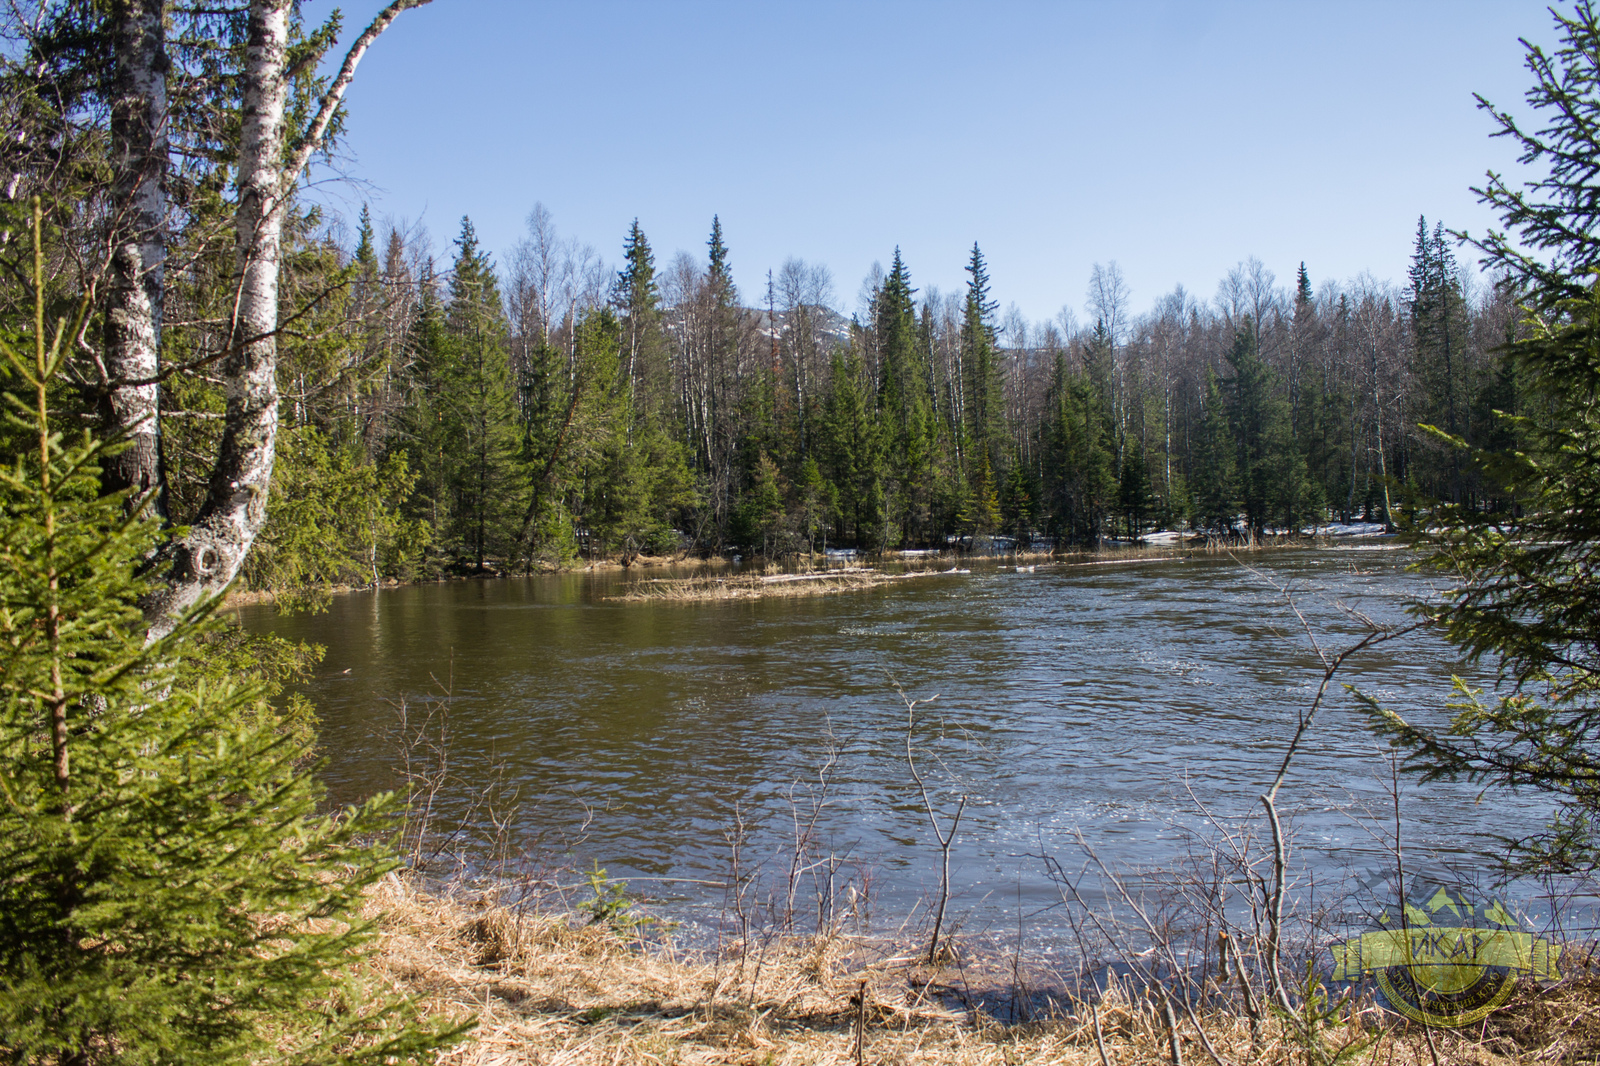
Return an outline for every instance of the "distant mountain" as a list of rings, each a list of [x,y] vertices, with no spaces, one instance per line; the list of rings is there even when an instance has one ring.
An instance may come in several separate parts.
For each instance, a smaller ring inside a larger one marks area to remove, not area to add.
[[[811,315],[812,327],[816,334],[820,348],[826,351],[837,345],[847,345],[850,340],[851,320],[834,309],[824,306],[814,306],[807,309]],[[744,308],[743,312],[754,319],[757,331],[764,337],[771,338],[774,333],[774,323],[780,333],[785,327],[789,313],[779,310],[770,316],[766,308]]]

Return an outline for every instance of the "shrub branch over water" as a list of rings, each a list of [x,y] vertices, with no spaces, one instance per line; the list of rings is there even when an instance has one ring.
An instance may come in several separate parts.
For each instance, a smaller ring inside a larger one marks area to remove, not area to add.
[[[1530,45],[1526,62],[1535,79],[1526,97],[1546,126],[1533,133],[1480,98],[1504,135],[1522,147],[1522,162],[1547,166],[1549,175],[1518,190],[1492,172],[1479,197],[1498,212],[1506,229],[1473,242],[1490,265],[1509,273],[1525,315],[1523,335],[1506,349],[1533,403],[1529,417],[1500,416],[1525,446],[1516,449],[1475,447],[1461,436],[1424,426],[1500,487],[1493,510],[1450,505],[1436,515],[1435,531],[1420,538],[1432,567],[1454,580],[1442,603],[1419,607],[1472,660],[1498,662],[1501,686],[1489,697],[1457,678],[1456,716],[1445,731],[1421,727],[1371,703],[1375,724],[1410,753],[1407,766],[1429,778],[1459,778],[1547,792],[1557,800],[1560,812],[1542,835],[1508,842],[1515,865],[1554,871],[1595,871],[1600,865],[1600,588],[1600,281],[1600,237],[1595,236],[1600,142],[1600,20],[1587,0],[1570,16],[1556,15],[1563,43],[1552,55]]]

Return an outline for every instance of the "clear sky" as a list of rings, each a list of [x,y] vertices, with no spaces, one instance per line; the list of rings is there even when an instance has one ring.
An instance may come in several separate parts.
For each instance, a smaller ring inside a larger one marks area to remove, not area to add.
[[[1515,155],[1473,103],[1473,91],[1518,109],[1529,81],[1518,36],[1549,46],[1556,34],[1539,0],[1164,2],[705,2],[654,0],[436,0],[403,16],[366,56],[350,94],[344,169],[356,182],[325,191],[351,218],[367,198],[376,217],[422,221],[443,252],[468,214],[485,246],[504,262],[535,202],[545,203],[562,235],[579,237],[614,263],[636,216],[663,266],[679,248],[703,258],[713,213],[720,215],[743,299],[759,303],[767,274],[791,255],[832,268],[839,308],[852,312],[865,273],[901,248],[916,285],[959,290],[974,240],[988,259],[995,297],[1039,321],[1069,304],[1081,319],[1091,264],[1118,262],[1140,311],[1178,284],[1208,300],[1227,268],[1254,254],[1288,284],[1303,259],[1315,285],[1363,272],[1403,282],[1418,214],[1480,232],[1490,220],[1469,190],[1490,167],[1515,170]],[[381,5],[380,0],[345,2],[348,40]],[[326,17],[327,0],[306,0],[307,18]]]

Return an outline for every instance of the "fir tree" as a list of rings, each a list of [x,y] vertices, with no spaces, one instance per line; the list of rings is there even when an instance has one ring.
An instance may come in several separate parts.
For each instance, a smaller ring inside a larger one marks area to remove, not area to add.
[[[452,518],[451,538],[464,546],[478,572],[484,570],[488,554],[513,552],[514,517],[525,479],[518,463],[519,440],[515,399],[505,341],[505,324],[494,268],[486,253],[480,251],[471,221],[464,216],[450,283],[450,301],[445,317],[446,358],[440,393],[446,438],[455,461],[451,472]]]
[[[999,302],[989,299],[989,279],[981,251],[975,242],[966,271],[970,274],[964,310],[961,338],[966,387],[967,430],[975,458],[980,456],[989,462],[991,469],[997,464],[1005,435],[1004,408],[997,341],[993,318]]]
[[[1427,778],[1458,778],[1549,793],[1559,808],[1546,832],[1509,843],[1516,865],[1547,871],[1593,871],[1600,867],[1600,646],[1595,630],[1600,598],[1594,578],[1600,560],[1600,333],[1600,285],[1591,269],[1600,262],[1600,240],[1594,233],[1595,159],[1600,157],[1600,127],[1592,107],[1600,77],[1600,20],[1587,0],[1570,16],[1555,14],[1563,42],[1551,55],[1530,45],[1527,63],[1537,82],[1526,98],[1547,125],[1536,134],[1525,133],[1510,115],[1492,110],[1504,134],[1522,146],[1524,162],[1538,162],[1548,175],[1515,190],[1495,173],[1479,195],[1499,213],[1505,229],[1474,243],[1494,267],[1506,270],[1529,311],[1528,332],[1508,345],[1523,387],[1543,413],[1516,426],[1520,448],[1488,452],[1457,437],[1448,441],[1492,480],[1497,507],[1486,512],[1465,504],[1446,505],[1429,517],[1439,532],[1420,536],[1432,566],[1455,582],[1440,603],[1418,605],[1417,613],[1438,625],[1469,660],[1489,659],[1499,668],[1499,683],[1491,696],[1457,681],[1456,717],[1445,732],[1415,725],[1369,701],[1377,725],[1410,753],[1407,765]]]
[[[874,317],[880,369],[879,406],[888,440],[888,472],[903,537],[908,543],[923,538],[929,514],[933,429],[924,363],[918,345],[919,333],[908,271],[897,247],[891,269],[877,296]]]
[[[358,916],[363,890],[395,865],[385,854],[355,843],[380,831],[387,797],[332,816],[317,813],[323,791],[303,762],[308,742],[275,732],[258,690],[197,682],[186,661],[203,653],[204,610],[190,614],[150,644],[138,602],[147,585],[135,576],[154,545],[155,525],[123,512],[124,494],[98,495],[98,467],[119,442],[66,438],[53,426],[47,393],[82,322],[61,322],[46,342],[41,256],[35,254],[33,328],[8,332],[22,344],[0,343],[10,373],[7,418],[33,440],[0,476],[0,590],[7,608],[0,616],[0,928],[0,1055],[17,1062],[106,1063],[198,1063],[416,1060],[445,1035],[409,1027],[398,1003],[340,983],[339,974],[371,934]]]

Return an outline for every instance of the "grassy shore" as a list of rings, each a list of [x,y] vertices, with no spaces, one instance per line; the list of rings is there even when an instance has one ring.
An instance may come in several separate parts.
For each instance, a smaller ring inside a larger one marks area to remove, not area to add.
[[[486,899],[430,895],[393,876],[378,887],[369,904],[382,930],[375,964],[382,978],[407,992],[430,1014],[478,1021],[476,1032],[439,1061],[462,1066],[521,1063],[606,1066],[724,1064],[916,1063],[937,1066],[1016,1066],[1023,1063],[1105,1066],[1173,1062],[1174,1046],[1164,1016],[1142,995],[1115,988],[1091,1004],[1066,993],[1029,992],[1030,1020],[1004,1023],[997,1018],[1010,961],[968,957],[938,970],[844,937],[792,936],[691,954],[565,915],[519,912]],[[1508,1007],[1471,1031],[1432,1030],[1398,1024],[1371,1005],[1355,1005],[1321,1034],[1329,1050],[1366,1041],[1355,1062],[1385,1064],[1591,1063],[1600,1060],[1600,976],[1587,968],[1549,991],[1525,987]],[[1248,1020],[1221,1000],[1197,1015],[1212,1048],[1227,1064],[1302,1064],[1311,1061],[1283,1020],[1269,1017],[1254,1040]],[[1185,1063],[1212,1062],[1191,1021],[1180,1018],[1175,1049]]]
[[[1276,551],[1352,544],[1347,539],[1318,537],[1277,537],[1251,542],[1190,537],[1177,542],[1160,541],[1141,545],[1111,540],[1098,547],[1072,547],[974,555],[951,552],[906,557],[895,553],[860,558],[916,567],[907,571],[884,571],[875,566],[822,567],[777,576],[776,570],[784,561],[809,567],[824,556],[798,554],[764,566],[762,574],[753,576],[748,567],[728,576],[718,575],[739,565],[729,556],[633,556],[625,566],[618,557],[576,559],[565,565],[539,564],[532,574],[602,572],[639,574],[662,569],[707,571],[691,577],[640,578],[626,595],[612,598],[626,600],[703,600],[809,596],[871,588],[896,580],[941,573],[975,564],[1025,568],[1043,565],[1073,567],[1168,561],[1195,556],[1227,554],[1252,555]],[[407,586],[525,576],[502,568],[498,561],[481,572],[444,572],[404,581],[386,577],[377,584],[334,584],[297,589],[265,590],[234,588],[225,595],[224,608],[286,601],[297,606],[344,594]],[[1367,547],[1371,541],[1354,541]]]
[[[845,567],[796,573],[748,573],[640,580],[631,585],[627,592],[611,599],[627,601],[663,600],[674,601],[699,601],[803,597],[864,590],[888,584],[965,571],[953,569],[889,572],[867,567]]]

